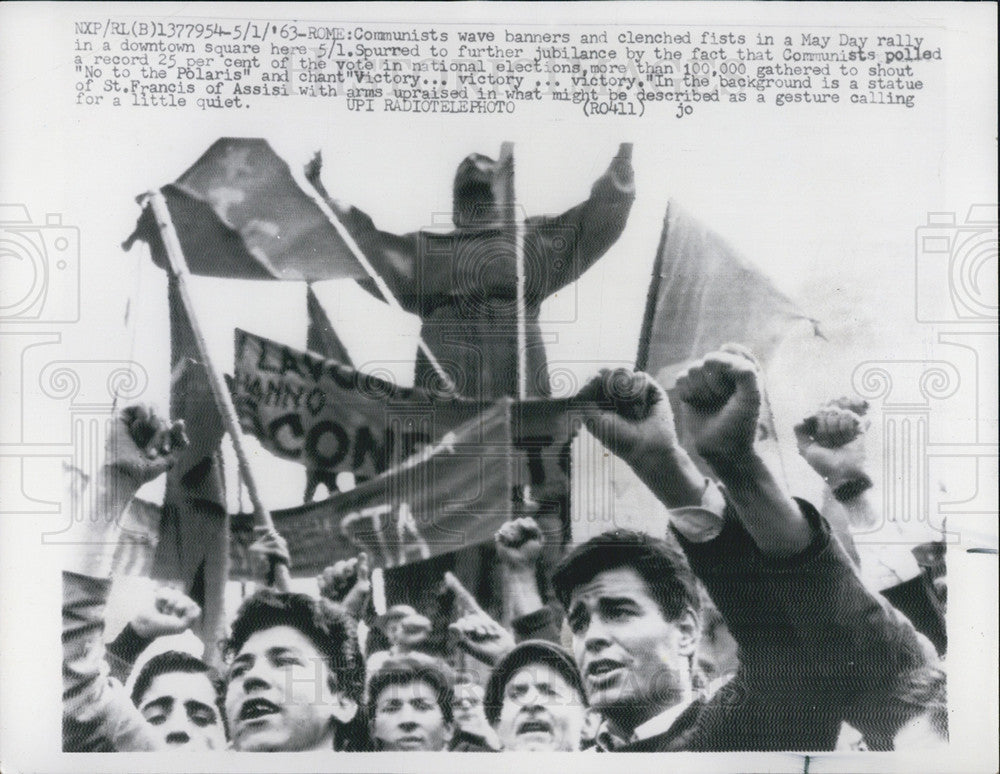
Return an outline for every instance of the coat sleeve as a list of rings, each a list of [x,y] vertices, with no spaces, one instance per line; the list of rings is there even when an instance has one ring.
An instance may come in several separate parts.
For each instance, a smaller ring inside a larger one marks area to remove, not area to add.
[[[63,749],[67,752],[102,751],[147,751],[155,748],[155,740],[147,723],[132,703],[122,684],[110,677],[103,640],[105,608],[111,585],[110,580],[63,572]]]
[[[634,177],[630,159],[620,156],[613,159],[608,169],[593,185],[587,200],[556,217],[533,217],[526,220],[525,267],[527,292],[541,295],[535,300],[540,301],[575,280],[609,250],[624,230],[635,196]]]
[[[110,676],[124,684],[142,652],[150,645],[153,640],[142,637],[134,628],[129,622],[114,640],[106,645],[106,658],[110,668]]]
[[[678,535],[696,575],[702,580],[740,647],[740,666],[736,679],[712,701],[716,712],[720,705],[743,705],[741,724],[751,723],[760,733],[759,744],[772,737],[785,749],[831,749],[841,722],[845,720],[872,737],[884,730],[886,718],[871,702],[883,686],[893,686],[904,674],[927,663],[927,655],[911,624],[862,583],[841,545],[831,536],[827,524],[809,503],[798,502],[813,531],[813,542],[796,557],[777,559],[762,554],[736,519],[728,512],[723,532],[711,541],[694,545]]]
[[[419,312],[419,298],[414,296],[413,292],[417,284],[420,246],[419,233],[399,235],[378,229],[370,216],[355,207],[346,207],[329,200],[339,219],[373,267],[406,311],[415,313]],[[385,301],[374,280],[367,278],[358,281],[362,288],[377,298]]]

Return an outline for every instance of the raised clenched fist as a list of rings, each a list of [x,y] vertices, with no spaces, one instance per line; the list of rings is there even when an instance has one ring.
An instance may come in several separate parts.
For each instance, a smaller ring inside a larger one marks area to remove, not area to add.
[[[649,374],[622,369],[604,370],[584,386],[574,398],[574,404],[586,413],[586,428],[608,449],[629,462],[636,462],[644,458],[679,448],[672,410],[662,387]]]
[[[495,535],[495,543],[499,559],[505,565],[513,569],[534,568],[542,551],[544,540],[540,527],[532,517],[523,517],[504,523]]]
[[[183,421],[172,422],[157,415],[156,410],[147,405],[139,404],[123,409],[114,421],[106,445],[106,465],[128,476],[140,485],[152,480],[167,470],[173,465],[177,452],[188,444]]]
[[[371,590],[369,556],[364,552],[360,552],[357,557],[339,561],[324,570],[317,578],[320,594],[331,601],[340,602],[355,619],[363,618]]]
[[[866,470],[864,435],[869,425],[868,419],[844,406],[851,405],[863,412],[867,410],[867,403],[852,404],[843,399],[826,403],[816,413],[805,418],[794,430],[800,454],[835,492],[843,485],[855,481],[863,482],[868,486],[872,485]]]
[[[762,397],[758,363],[749,352],[735,345],[726,345],[720,351],[711,353],[678,379],[676,386],[678,397],[686,405],[685,422],[699,454],[709,460],[742,458],[751,454],[756,436]]]
[[[145,609],[141,611],[132,619],[131,624],[136,633],[145,639],[152,639],[157,637],[178,634],[186,631],[201,614],[200,606],[180,591],[167,587],[162,587],[157,590],[155,597]]]

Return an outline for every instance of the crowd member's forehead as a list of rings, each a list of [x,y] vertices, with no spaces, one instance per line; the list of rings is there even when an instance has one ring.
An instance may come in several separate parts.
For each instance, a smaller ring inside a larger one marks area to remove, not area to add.
[[[179,703],[185,703],[191,700],[197,701],[215,710],[217,697],[215,687],[206,673],[197,673],[176,671],[162,673],[153,678],[139,702],[140,709],[165,699],[171,699]]]
[[[440,706],[440,699],[438,689],[427,680],[417,677],[407,682],[393,683],[387,684],[379,690],[378,695],[374,697],[377,708],[388,702],[400,701],[404,703],[419,700],[428,701],[436,706]]]
[[[603,601],[628,600],[653,604],[659,609],[648,583],[636,569],[630,566],[623,565],[599,571],[590,580],[580,584],[573,588],[570,595],[569,614],[573,614],[575,608],[585,603],[593,605]]]
[[[505,691],[515,686],[525,685],[534,687],[549,686],[561,693],[579,692],[571,684],[564,674],[549,663],[540,660],[526,663],[515,670],[504,684]]]
[[[325,660],[319,648],[311,638],[297,628],[286,624],[259,629],[249,636],[233,659],[233,666],[252,655],[266,654],[271,651],[282,650],[292,650],[324,664]]]
[[[508,689],[524,698],[526,690],[535,698],[542,698],[553,693],[565,696],[569,703],[586,703],[585,689],[574,655],[556,643],[544,640],[526,640],[518,645],[498,662],[491,674],[485,690],[484,709],[489,723],[496,724],[512,699],[517,702],[517,698],[508,695]],[[557,677],[552,679],[547,678],[550,673]]]

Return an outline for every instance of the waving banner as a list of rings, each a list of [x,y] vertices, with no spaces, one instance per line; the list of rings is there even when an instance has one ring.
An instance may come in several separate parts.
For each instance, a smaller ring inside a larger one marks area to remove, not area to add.
[[[512,479],[509,399],[504,399],[443,435],[441,439],[399,465],[346,493],[292,509],[271,512],[276,528],[288,541],[294,576],[314,576],[339,559],[349,558],[364,549],[378,567],[393,567],[425,559],[469,545],[491,540],[498,527],[510,518]],[[253,577],[247,549],[253,540],[251,516],[233,517],[233,577]]]
[[[288,166],[262,138],[220,138],[198,160],[173,183],[162,188],[191,273],[198,275],[241,279],[314,280],[365,277],[365,272],[314,199],[298,185]],[[122,245],[128,250],[137,239],[148,242],[156,264],[164,268],[169,264],[154,214],[146,205],[133,234]]]
[[[636,366],[650,373],[667,386],[671,385],[683,366],[726,343],[736,343],[747,346],[765,366],[793,322],[804,320],[816,325],[794,302],[778,290],[771,280],[714,232],[686,212],[675,201],[669,201],[650,288]]]
[[[332,360],[240,330],[236,331],[233,398],[243,429],[257,437],[267,450],[279,457],[300,462],[309,469],[330,472],[352,471],[358,480],[372,479],[486,410],[484,404],[460,398],[438,398],[422,390],[400,387]],[[512,443],[516,452],[514,483],[530,483],[536,499],[565,486],[568,469],[568,451],[575,425],[571,409],[572,399],[554,400],[534,399],[511,404]]]

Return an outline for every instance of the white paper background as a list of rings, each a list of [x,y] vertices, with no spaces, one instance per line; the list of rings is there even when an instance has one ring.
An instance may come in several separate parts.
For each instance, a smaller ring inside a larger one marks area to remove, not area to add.
[[[5,771],[343,769],[462,770],[466,758],[344,758],[213,756],[190,760],[160,756],[60,756],[58,550],[41,545],[40,535],[63,525],[57,462],[72,440],[68,401],[47,396],[41,382],[53,361],[137,361],[149,378],[143,397],[166,406],[169,346],[164,280],[139,247],[125,255],[118,246],[135,224],[135,195],[176,178],[219,136],[261,136],[294,167],[322,148],[330,192],[368,212],[382,229],[404,233],[448,218],[454,167],[470,151],[495,156],[503,140],[515,141],[518,200],[529,214],[559,212],[583,199],[622,141],[634,141],[637,199],[624,236],[576,285],[542,310],[550,368],[566,369],[579,384],[602,366],[633,363],[649,277],[667,200],[671,197],[725,236],[824,326],[827,344],[796,330],[776,358],[769,379],[780,431],[825,398],[850,392],[854,371],[864,361],[947,361],[961,379],[952,397],[930,403],[930,442],[955,448],[933,461],[931,503],[931,513],[949,513],[955,544],[949,552],[951,756],[939,764],[947,770],[996,770],[996,555],[964,554],[969,546],[996,548],[996,327],[918,323],[914,313],[916,231],[932,212],[955,212],[960,223],[971,204],[996,202],[996,6],[987,4],[597,4],[354,5],[20,4],[0,8],[0,202],[25,204],[37,224],[52,212],[79,230],[81,307],[77,323],[8,323],[1,326],[0,537],[2,675],[0,763]],[[665,24],[750,31],[776,25],[857,34],[926,30],[945,53],[913,108],[726,106],[685,117],[599,118],[522,103],[512,117],[348,113],[338,101],[285,100],[278,111],[264,99],[241,111],[85,108],[74,105],[73,20],[119,16],[278,18],[350,22],[527,24],[663,30]],[[241,326],[298,345],[306,339],[303,287],[198,280],[195,298],[212,322],[205,327],[221,365],[231,368],[232,327]],[[410,381],[418,320],[392,314],[349,283],[325,283],[319,293],[358,367],[392,364],[401,383]],[[671,757],[677,769],[802,771],[800,756]],[[272,508],[293,504],[301,489],[301,471],[259,456],[265,499]],[[862,760],[822,756],[808,770],[907,770],[907,761],[872,755]],[[534,770],[557,765],[534,756],[476,759],[476,765]],[[609,760],[577,756],[579,770],[608,768]],[[649,756],[613,766],[663,767]],[[816,496],[816,483],[803,474],[803,494]]]

